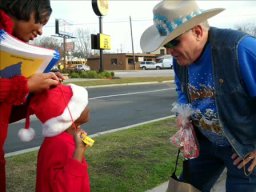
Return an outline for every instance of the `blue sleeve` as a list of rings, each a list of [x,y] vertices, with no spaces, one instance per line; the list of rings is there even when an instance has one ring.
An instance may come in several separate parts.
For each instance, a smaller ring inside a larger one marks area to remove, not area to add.
[[[178,96],[177,102],[180,104],[186,104],[188,103],[187,98],[185,94],[182,90],[181,87],[181,83],[178,77],[176,76],[178,75],[175,75],[175,77],[176,91],[178,95]],[[175,74],[176,74],[176,68],[175,66],[178,65],[175,59],[174,58],[174,62],[173,66],[174,64],[174,70]]]
[[[240,43],[238,47],[238,58],[240,66],[240,68],[243,80],[244,80],[248,93],[249,91],[250,96],[255,97],[256,95],[256,39],[252,37],[245,37]]]

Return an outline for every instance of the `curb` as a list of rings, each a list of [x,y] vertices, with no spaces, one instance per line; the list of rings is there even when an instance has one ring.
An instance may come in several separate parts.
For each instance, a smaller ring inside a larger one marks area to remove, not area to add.
[[[89,86],[85,86],[83,87],[90,88],[94,88],[107,87],[111,87],[118,86],[127,85],[125,86],[130,85],[143,85],[150,84],[165,83],[174,83],[174,80],[169,80],[171,81],[164,81],[158,82],[160,81],[145,82],[129,83],[112,84],[104,85],[97,85]],[[71,83],[80,82],[78,81],[72,81],[68,80],[70,81],[66,81],[66,83]]]
[[[89,135],[89,136],[93,138],[94,137],[106,134],[113,133],[119,131],[124,130],[135,127],[146,124],[151,123],[162,120],[175,117],[175,115],[170,115],[172,116],[168,116],[152,120],[143,122],[141,123],[131,125],[119,128],[106,131],[100,132],[95,134]],[[28,149],[22,150],[21,150],[13,152],[7,153],[6,152],[5,157],[9,157],[18,155],[23,154],[29,152],[35,151],[39,149],[41,147],[39,146],[31,148]]]
[[[168,184],[169,181],[167,181],[154,188],[146,191],[144,192],[165,192],[167,190]]]

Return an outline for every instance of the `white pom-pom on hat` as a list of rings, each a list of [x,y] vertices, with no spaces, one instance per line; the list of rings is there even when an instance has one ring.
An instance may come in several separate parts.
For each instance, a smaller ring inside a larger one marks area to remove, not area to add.
[[[28,110],[27,113],[25,123],[25,128],[20,129],[18,133],[18,137],[19,137],[21,141],[25,142],[29,142],[30,141],[35,137],[35,133],[34,129],[30,127],[30,117],[29,119],[30,112],[30,108],[26,109]]]
[[[21,141],[26,142],[28,142],[32,140],[35,136],[35,132],[33,128],[29,127],[30,128],[24,128],[19,130],[18,135]]]

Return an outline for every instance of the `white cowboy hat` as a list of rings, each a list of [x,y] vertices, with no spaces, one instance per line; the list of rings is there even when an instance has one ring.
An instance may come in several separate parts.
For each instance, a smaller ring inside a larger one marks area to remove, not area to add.
[[[141,48],[143,52],[152,52],[156,50],[170,41],[174,39],[188,30],[212,17],[224,10],[223,8],[218,8],[206,10],[200,10],[197,4],[194,0],[163,0],[154,7],[153,11],[154,19],[153,17],[154,24],[145,30],[141,37],[140,42]]]

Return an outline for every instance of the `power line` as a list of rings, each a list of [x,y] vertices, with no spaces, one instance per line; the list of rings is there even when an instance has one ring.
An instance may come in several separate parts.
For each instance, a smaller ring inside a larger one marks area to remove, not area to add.
[[[70,26],[74,26],[87,25],[98,25],[98,22],[85,22],[83,23],[71,23]],[[129,23],[129,17],[127,20],[123,20],[109,21],[105,21],[103,22],[107,24],[116,23]],[[152,18],[148,18],[146,19],[133,19],[133,22],[152,22]],[[249,13],[245,14],[239,14],[239,17],[256,17],[256,14],[254,13]],[[234,18],[234,14],[226,14],[225,17],[230,17]],[[54,23],[53,25],[48,25],[44,27],[55,27]],[[236,14],[235,16],[237,16]]]
[[[70,26],[74,26],[85,25],[98,25],[98,22],[90,22],[86,23],[76,23],[70,24]],[[104,23],[129,23],[129,19],[127,20],[111,21],[104,21]],[[137,19],[133,20],[133,22],[139,22],[152,21],[152,19]],[[44,27],[55,27],[54,23],[53,25],[48,25]]]

